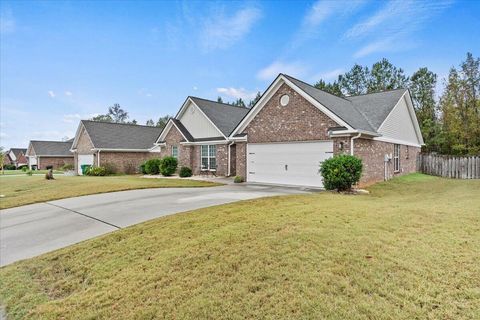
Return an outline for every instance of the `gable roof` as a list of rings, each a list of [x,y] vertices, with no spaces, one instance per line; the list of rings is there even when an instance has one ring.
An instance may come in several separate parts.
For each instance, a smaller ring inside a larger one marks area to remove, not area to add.
[[[354,96],[346,97],[365,117],[373,128],[373,129],[378,130],[381,125],[396,105],[397,103],[407,90],[408,89],[400,89]]]
[[[10,151],[14,153],[15,157],[19,157],[22,154],[26,155],[27,149],[21,148],[11,148]]]
[[[36,156],[73,156],[70,150],[72,145],[72,141],[42,141],[35,140],[29,141],[34,151]]]
[[[221,103],[196,97],[190,97],[189,97],[213,123],[225,136],[229,136],[238,124],[245,116],[250,110],[249,108],[230,105],[230,104]]]
[[[174,123],[177,128],[187,141],[190,142],[194,141],[194,139],[192,135],[190,133],[178,119],[171,118],[170,120]]]
[[[157,127],[129,124],[103,122],[88,120],[81,120],[80,126],[83,125],[95,149],[107,149],[130,150],[147,150],[152,148],[157,138],[162,130],[162,128]],[[76,136],[74,145],[78,139]]]
[[[371,132],[376,132],[363,113],[361,113],[351,101],[345,98],[339,97],[319,89],[302,81],[287,75],[281,74],[286,78],[314,99],[332,112],[343,120],[353,128]]]

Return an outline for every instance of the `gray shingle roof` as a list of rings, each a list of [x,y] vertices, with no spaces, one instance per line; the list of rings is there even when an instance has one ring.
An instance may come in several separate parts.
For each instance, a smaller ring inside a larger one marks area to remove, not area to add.
[[[372,132],[376,132],[385,119],[394,107],[398,101],[407,89],[400,89],[394,90],[348,97],[344,98],[339,97],[316,88],[304,82],[284,74],[285,77],[299,87],[313,98],[331,111],[355,129],[363,130]]]
[[[194,140],[193,136],[190,133],[178,119],[173,119],[173,118],[171,119],[177,127],[185,137],[186,138],[188,142],[193,142]]]
[[[70,151],[72,145],[72,141],[65,141],[67,142],[59,141],[31,141],[32,146],[36,156],[74,156]]]
[[[10,151],[12,151],[14,153],[15,157],[19,157],[22,152],[25,155],[27,151],[27,149],[21,148],[11,148]]]
[[[220,103],[196,97],[190,97],[193,101],[217,127],[225,136],[229,136],[232,131],[250,110],[250,108],[233,106],[228,104]]]
[[[87,120],[81,120],[95,148],[102,149],[132,149],[144,150],[152,148],[162,129],[158,127],[146,126],[141,125],[125,124],[102,122]]]
[[[388,115],[405,92],[408,89],[398,89],[394,90],[381,92],[362,95],[346,97],[365,117],[373,128],[377,131]]]

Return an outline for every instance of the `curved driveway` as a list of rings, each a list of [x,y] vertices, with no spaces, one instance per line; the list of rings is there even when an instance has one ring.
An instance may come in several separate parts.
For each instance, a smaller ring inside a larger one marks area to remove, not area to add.
[[[243,200],[269,196],[302,193],[306,192],[298,189],[242,184],[216,187],[192,188],[166,188],[134,190],[100,194],[65,199],[13,208],[0,211],[0,266],[44,253],[132,225],[152,219],[180,212]]]

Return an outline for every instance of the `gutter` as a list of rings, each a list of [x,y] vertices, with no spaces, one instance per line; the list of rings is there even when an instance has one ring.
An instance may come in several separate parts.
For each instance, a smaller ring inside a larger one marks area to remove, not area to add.
[[[363,134],[361,133],[357,133],[359,134],[353,137],[351,137],[350,142],[351,140],[350,151],[350,155],[354,156],[354,140],[358,138]]]

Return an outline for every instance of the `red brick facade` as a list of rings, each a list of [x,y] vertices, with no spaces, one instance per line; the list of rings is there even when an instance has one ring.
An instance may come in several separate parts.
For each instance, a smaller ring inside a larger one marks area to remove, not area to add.
[[[52,166],[54,170],[55,169],[59,169],[61,167],[66,164],[74,164],[74,157],[38,157],[37,160],[37,169],[42,170],[46,169],[47,167],[48,166]]]
[[[100,159],[100,166],[104,166],[107,164],[111,164],[118,172],[125,173],[138,173],[141,164],[145,161],[152,158],[158,157],[159,153],[141,152],[107,152],[101,151],[99,155]]]

